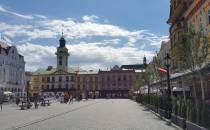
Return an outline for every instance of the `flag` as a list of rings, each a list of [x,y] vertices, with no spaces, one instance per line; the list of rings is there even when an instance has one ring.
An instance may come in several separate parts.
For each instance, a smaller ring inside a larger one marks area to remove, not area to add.
[[[158,68],[159,71],[165,73],[167,73],[167,69],[163,68],[159,67],[161,68]]]

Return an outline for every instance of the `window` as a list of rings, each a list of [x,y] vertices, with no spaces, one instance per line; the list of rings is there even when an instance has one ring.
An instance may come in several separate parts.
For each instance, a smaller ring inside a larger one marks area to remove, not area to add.
[[[49,89],[49,85],[47,85],[47,89]]]
[[[93,78],[91,77],[89,79],[91,83],[93,80]]]
[[[132,81],[132,75],[129,75],[129,80]]]
[[[62,65],[62,56],[59,56],[59,65]]]
[[[52,82],[55,82],[55,77],[52,77]]]
[[[43,78],[45,77],[42,77],[42,81],[43,83],[45,79]]]
[[[118,80],[119,81],[121,81],[121,77],[119,75]]]
[[[104,81],[104,76],[103,77],[102,75],[101,80]]]
[[[125,82],[127,80],[126,76],[124,76],[123,79]]]
[[[65,88],[68,89],[69,85],[67,84],[66,83]]]
[[[41,85],[41,89],[43,90],[44,89],[44,85]]]
[[[52,83],[51,88],[54,89],[54,85]]]
[[[61,88],[61,84],[60,85],[59,83],[58,88]]]
[[[51,82],[50,81],[50,77],[47,77],[47,83]]]
[[[84,78],[83,76],[83,82],[87,81],[86,80],[85,76]]]
[[[113,75],[112,78],[113,81],[117,80],[115,79],[115,75]]]
[[[71,76],[71,81],[74,81],[74,76]]]
[[[66,76],[66,82],[70,81],[69,80],[69,76]]]
[[[62,78],[63,77],[59,76],[59,82],[62,82]]]
[[[77,78],[78,82],[80,82],[80,77]]]
[[[108,75],[107,77],[107,81],[110,81],[110,77]]]
[[[95,77],[95,82],[98,82],[98,77]]]

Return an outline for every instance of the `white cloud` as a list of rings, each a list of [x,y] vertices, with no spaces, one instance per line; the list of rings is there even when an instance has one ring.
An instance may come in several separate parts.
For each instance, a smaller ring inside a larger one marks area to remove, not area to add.
[[[0,6],[0,11],[2,12],[11,14],[24,19],[31,19],[29,20],[34,19],[34,17],[30,15],[24,15],[16,12],[10,11],[6,9],[1,5]]]
[[[96,45],[87,43],[79,43],[81,44],[67,45],[68,50],[69,48],[70,55],[69,62],[70,66],[79,66],[86,69],[93,69],[98,70],[99,68],[104,69],[108,68],[106,67],[111,67],[117,64],[117,65],[128,64],[133,64],[142,63],[143,56],[146,55],[148,59],[150,59],[154,56],[153,52],[140,50],[136,48],[130,47],[115,48],[109,47],[100,47]],[[26,43],[18,46],[17,47],[20,53],[25,56],[26,64],[26,69],[29,70],[36,70],[37,68],[41,68],[45,67],[45,68],[49,65],[54,65],[55,67],[56,61],[55,55],[56,47],[54,46],[48,46],[38,45],[30,43]]]
[[[74,40],[79,40],[84,38],[99,37],[108,37],[112,39],[122,39],[127,40],[127,45],[131,46],[135,46],[137,43],[144,44],[145,41],[149,44],[153,46],[160,46],[161,41],[164,40],[168,39],[167,36],[158,36],[146,30],[139,30],[131,31],[115,25],[91,22],[79,22],[71,18],[65,19],[67,20],[53,19],[48,19],[48,18],[44,16],[43,19],[39,19],[35,21],[34,25],[36,25],[37,26],[27,25],[13,25],[4,23],[0,23],[2,26],[2,28],[0,28],[0,31],[12,38],[14,38],[19,36],[23,36],[26,37],[22,40],[19,41],[29,41],[40,38],[56,38],[56,36],[60,33],[63,27],[64,34],[67,39]],[[83,18],[87,19],[88,16],[84,16]],[[108,45],[111,42],[107,42]],[[42,17],[42,15],[39,16]],[[103,39],[106,40],[108,39]]]
[[[46,67],[46,66],[54,64],[53,61],[55,61],[55,54],[56,48],[52,46],[44,46],[35,44],[27,43],[26,44],[18,45],[17,48],[20,54],[22,54],[24,56],[26,63],[26,70],[30,70],[35,71],[36,69]]]
[[[40,39],[55,39],[60,32],[61,34],[62,26],[63,26],[64,35],[67,41],[69,41],[73,44],[67,46],[71,54],[69,61],[71,66],[79,66],[86,69],[96,69],[96,70],[100,68],[105,69],[114,65],[131,64],[141,63],[144,55],[150,60],[154,54],[152,51],[145,51],[151,49],[146,47],[151,46],[158,49],[160,47],[161,41],[169,39],[167,36],[159,36],[154,34],[147,30],[129,30],[122,27],[116,25],[112,25],[110,22],[106,23],[99,21],[105,21],[94,15],[86,15],[82,17],[82,21],[72,18],[62,19],[51,19],[43,15],[38,14],[30,15],[24,15],[14,12],[8,10],[0,5],[0,12],[3,12],[17,16],[24,19],[34,19],[29,22],[25,22],[28,24],[11,24],[4,22],[0,22],[0,32],[7,36],[11,39],[22,38],[17,40],[19,44],[17,47],[20,53],[25,57],[27,70],[35,70],[39,68],[47,67],[49,65],[54,65],[55,67],[56,61],[55,55],[56,47],[54,46],[49,46],[34,44],[33,40]]]
[[[92,15],[88,16],[90,15],[86,15],[82,17],[83,21],[86,22],[98,22],[96,21],[100,18],[99,17],[95,15]]]
[[[41,19],[47,19],[47,17],[43,15],[35,14],[34,16]]]

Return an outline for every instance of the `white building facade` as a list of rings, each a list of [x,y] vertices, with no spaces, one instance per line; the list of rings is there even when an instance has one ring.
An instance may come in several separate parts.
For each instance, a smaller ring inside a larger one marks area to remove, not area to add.
[[[14,46],[10,46],[6,41],[2,40],[0,40],[0,90],[6,91],[17,92],[21,92],[24,90],[25,82],[25,64],[24,57],[18,53],[17,48]]]

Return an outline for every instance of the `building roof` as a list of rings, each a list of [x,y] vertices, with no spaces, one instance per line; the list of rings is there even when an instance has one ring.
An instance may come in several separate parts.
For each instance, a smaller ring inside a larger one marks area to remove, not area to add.
[[[136,70],[141,70],[145,69],[145,68],[144,64],[135,64],[133,65],[123,65],[122,64],[121,69]]]
[[[127,70],[123,70],[121,69],[119,70],[99,70],[99,73],[105,74],[108,73],[122,73],[127,72],[125,73],[130,72],[135,72],[135,70],[130,70],[132,69]]]
[[[77,74],[87,75],[90,74],[88,75],[94,74],[98,74],[98,71],[91,70],[87,71],[85,70],[81,70],[80,72],[79,70]]]
[[[88,71],[80,69],[77,67],[72,67],[68,68],[68,69],[67,73],[82,74],[97,74],[98,72],[91,70]],[[57,70],[58,69],[51,67],[53,66],[49,66],[47,69],[38,69],[37,71],[33,72],[33,75],[47,75],[55,73]]]
[[[55,73],[57,70],[56,68],[51,68],[53,69],[38,69],[37,71],[33,72],[33,75],[46,75]],[[78,69],[72,68],[68,68],[68,71],[66,72],[71,73],[77,73]]]

